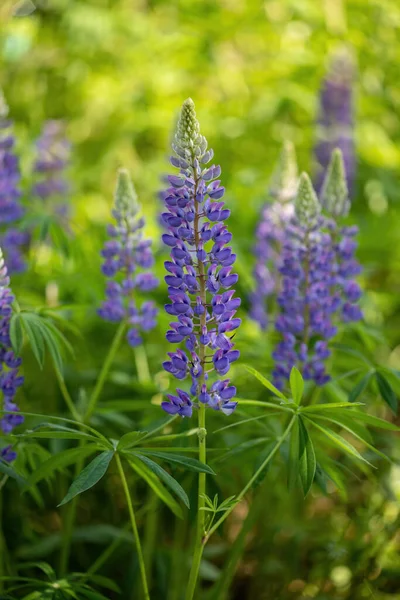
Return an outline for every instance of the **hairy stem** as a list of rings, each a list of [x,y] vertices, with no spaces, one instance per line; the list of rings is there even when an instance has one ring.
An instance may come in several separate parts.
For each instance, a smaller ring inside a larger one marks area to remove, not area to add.
[[[146,572],[139,534],[138,531],[133,505],[128,485],[121,461],[119,456],[117,453],[115,456],[125,495],[128,507],[132,529],[134,537],[138,559],[144,595],[145,600],[150,600],[150,598],[146,576]],[[135,594],[134,598],[136,598]]]

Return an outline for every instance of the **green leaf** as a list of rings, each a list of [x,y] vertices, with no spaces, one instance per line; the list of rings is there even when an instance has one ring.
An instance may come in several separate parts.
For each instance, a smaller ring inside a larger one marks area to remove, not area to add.
[[[74,440],[84,439],[92,441],[100,442],[101,440],[93,435],[75,429],[52,423],[40,424],[37,429],[27,431],[21,434],[15,435],[15,437],[22,438],[31,438],[54,439],[76,439]],[[44,429],[49,429],[49,431],[42,430]]]
[[[51,457],[39,465],[31,475],[26,483],[26,489],[37,483],[43,479],[51,476],[55,471],[60,470],[70,465],[75,463],[78,458],[82,459],[89,456],[98,449],[98,444],[87,444],[87,445],[65,450]]]
[[[353,410],[349,412],[352,417],[362,421],[374,427],[394,431],[400,431],[400,428],[396,425],[385,420],[361,411],[357,410]]]
[[[45,345],[40,326],[38,323],[38,318],[33,314],[26,312],[21,312],[21,317],[23,321],[23,325],[25,330],[33,353],[40,367],[43,368],[44,360],[45,349]]]
[[[288,472],[288,489],[293,490],[296,485],[297,480],[299,472],[299,420],[297,417],[292,428],[290,435]]]
[[[380,394],[385,401],[394,413],[397,414],[398,408],[398,403],[397,398],[390,384],[387,380],[380,372],[376,372],[375,375],[379,390]]]
[[[302,375],[296,367],[293,367],[290,374],[290,386],[293,399],[298,406],[301,402],[301,401],[304,390],[304,381]]]
[[[349,395],[348,401],[351,403],[355,402],[359,396],[363,393],[367,386],[372,376],[372,372],[368,372],[365,376],[363,376],[353,389],[351,391]]]
[[[338,414],[338,411],[332,411],[332,413],[325,412],[322,414],[316,416],[316,418],[329,421],[338,425],[350,433],[355,437],[363,442],[367,447],[386,461],[391,462],[391,461],[388,457],[373,446],[371,437],[367,429],[357,423],[355,423],[350,414],[342,414]]]
[[[86,466],[71,485],[67,493],[67,494],[58,506],[62,506],[78,495],[88,490],[98,483],[105,474],[114,455],[114,451],[105,451],[98,456]]]
[[[186,493],[182,487],[174,478],[157,463],[152,460],[146,456],[136,452],[135,456],[141,460],[146,466],[178,496],[189,509],[190,507],[190,503],[188,497]]]
[[[132,431],[122,436],[122,437],[119,441],[117,446],[117,450],[122,450],[130,448],[137,445],[143,438],[147,436],[147,432],[139,431]]]
[[[190,471],[207,473],[215,476],[215,472],[207,465],[203,463],[196,459],[180,455],[171,455],[165,452],[152,451],[148,451],[145,449],[140,448],[140,454],[153,457],[158,458],[172,464],[177,464]]]
[[[316,461],[314,448],[310,437],[301,417],[299,417],[299,473],[303,488],[304,496],[308,494],[314,479],[316,468]]]
[[[364,406],[364,403],[360,403],[358,402],[354,403],[344,402],[339,402],[335,403],[327,403],[311,405],[305,407],[301,407],[300,410],[303,414],[310,412],[321,411],[335,409],[353,409],[354,406]]]
[[[143,479],[144,479],[158,496],[170,509],[178,518],[183,518],[183,515],[181,507],[175,499],[164,486],[159,479],[137,456],[132,453],[129,457],[128,461],[133,470]],[[126,458],[128,453],[125,453]]]
[[[21,322],[21,313],[13,313],[10,324],[10,337],[12,346],[15,354],[19,355],[22,348],[23,342],[23,330]]]
[[[356,449],[356,448],[345,439],[331,429],[316,423],[315,421],[310,421],[313,425],[316,428],[328,438],[332,444],[354,458],[356,458],[372,467],[373,467]]]
[[[279,390],[260,373],[255,369],[249,365],[244,365],[245,369],[253,375],[270,391],[276,396],[286,401],[287,400],[283,393]]]
[[[21,475],[17,473],[13,467],[8,463],[0,459],[0,472],[9,477],[15,480],[21,486],[25,485],[26,483],[26,479],[24,479]]]

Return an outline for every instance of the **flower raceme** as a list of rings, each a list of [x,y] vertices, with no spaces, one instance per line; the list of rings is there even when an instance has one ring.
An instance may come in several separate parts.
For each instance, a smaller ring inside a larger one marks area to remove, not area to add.
[[[0,389],[3,399],[3,410],[15,412],[18,411],[18,407],[14,400],[18,389],[23,383],[23,377],[19,375],[19,368],[21,364],[21,359],[15,356],[12,348],[10,336],[10,327],[12,311],[11,305],[15,299],[9,287],[10,282],[2,253],[0,249]],[[0,420],[0,428],[3,433],[7,435],[18,425],[22,423],[24,419],[22,415],[12,414],[5,414]],[[15,459],[16,454],[9,445],[7,447],[0,449],[0,457],[4,460],[10,462]]]
[[[276,200],[263,205],[259,222],[256,229],[256,243],[254,247],[254,253],[256,260],[253,274],[256,285],[254,290],[250,295],[251,308],[250,315],[257,322],[264,331],[268,326],[268,313],[267,306],[268,298],[278,291],[279,283],[279,276],[278,269],[285,229],[294,213],[293,201],[296,195],[298,180],[297,164],[293,144],[286,142],[283,147],[280,158],[271,181],[269,195]]]
[[[328,73],[322,83],[320,94],[320,106],[317,124],[317,139],[314,150],[317,166],[315,181],[315,187],[319,195],[324,181],[333,150],[338,147],[343,155],[348,192],[353,191],[356,166],[354,143],[353,90],[352,81],[354,74],[354,68],[351,58],[347,52],[340,52],[334,56]]]
[[[330,379],[325,362],[331,353],[327,343],[335,336],[339,323],[359,320],[363,316],[357,303],[361,295],[361,290],[353,278],[359,271],[359,266],[353,255],[356,247],[354,242],[355,228],[340,228],[331,214],[338,218],[341,211],[339,205],[348,206],[347,189],[343,187],[344,171],[337,163],[338,159],[342,160],[340,152],[334,156],[324,186],[323,202],[336,206],[328,218],[320,213],[322,208],[307,174],[302,174],[295,203],[295,218],[287,229],[279,271],[282,277],[281,291],[278,295],[279,314],[276,319],[275,326],[281,337],[273,354],[275,365],[273,373],[275,384],[282,389],[285,381],[289,379],[292,366],[299,366],[305,379],[312,380],[318,385],[322,385]]]
[[[108,233],[111,239],[106,242],[102,251],[103,262],[102,269],[103,274],[109,279],[106,290],[106,299],[99,310],[99,314],[103,319],[114,322],[121,322],[126,320],[129,326],[127,339],[130,346],[134,347],[142,344],[141,331],[149,331],[155,327],[158,312],[154,302],[150,301],[143,302],[139,307],[136,298],[137,292],[149,292],[158,286],[158,280],[150,271],[154,263],[151,247],[151,240],[144,239],[143,235],[144,219],[138,216],[139,206],[136,193],[128,173],[125,169],[119,169],[113,214],[117,224],[108,226]]]
[[[180,170],[180,175],[168,176],[170,186],[163,195],[166,211],[161,215],[167,231],[162,236],[164,244],[170,248],[170,259],[164,263],[168,273],[165,278],[171,303],[165,305],[166,312],[177,320],[171,322],[165,339],[173,344],[184,344],[184,347],[168,353],[169,360],[163,363],[164,369],[181,381],[190,376],[192,383],[189,393],[177,388],[177,395],[168,395],[162,406],[167,413],[191,416],[195,400],[230,415],[238,403],[233,401],[236,391],[228,379],[218,379],[210,383],[212,373],[222,378],[228,373],[231,364],[239,358],[239,351],[235,349],[232,339],[241,321],[235,315],[241,300],[235,297],[233,288],[239,277],[231,270],[236,258],[229,244],[232,237],[224,222],[231,213],[221,200],[225,191],[219,179],[221,172],[220,166],[207,166],[213,158],[213,151],[207,148],[207,140],[201,135],[193,101],[189,99],[183,103],[173,145],[174,155],[170,162]]]
[[[0,91],[0,242],[6,256],[10,273],[16,273],[23,272],[26,266],[22,254],[22,246],[28,242],[26,233],[15,228],[14,224],[18,222],[22,217],[24,212],[19,200],[21,195],[18,188],[20,181],[19,161],[14,152],[15,139],[11,131],[11,122],[8,118],[8,108],[4,99]]]

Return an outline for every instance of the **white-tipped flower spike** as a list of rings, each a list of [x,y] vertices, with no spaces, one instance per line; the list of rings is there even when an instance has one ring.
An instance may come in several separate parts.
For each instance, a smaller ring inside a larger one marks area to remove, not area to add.
[[[275,169],[271,178],[270,189],[270,194],[281,202],[284,203],[293,200],[296,195],[298,184],[298,169],[294,144],[289,141],[285,141],[278,161]]]
[[[321,207],[315,192],[311,181],[308,175],[303,172],[300,177],[297,194],[295,202],[295,214],[298,221],[301,226],[307,229],[313,228],[316,224],[321,211]]]
[[[346,216],[350,208],[350,204],[344,162],[342,153],[340,149],[336,148],[332,153],[331,158],[321,191],[320,200],[322,206],[328,213],[334,217]]]
[[[193,155],[197,157],[203,156],[207,148],[207,142],[204,136],[200,135],[200,126],[196,116],[195,107],[193,100],[189,98],[183,102],[172,146],[180,158],[187,159]]]
[[[127,169],[121,168],[118,172],[115,194],[115,208],[130,217],[135,216],[139,210],[138,197],[129,173]]]

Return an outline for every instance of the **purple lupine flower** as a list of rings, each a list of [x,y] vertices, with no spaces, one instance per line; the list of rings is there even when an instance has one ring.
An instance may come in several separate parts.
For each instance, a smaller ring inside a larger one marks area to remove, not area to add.
[[[54,214],[64,220],[69,218],[69,206],[66,198],[69,190],[69,186],[65,174],[70,158],[70,144],[65,137],[65,126],[63,122],[58,120],[50,120],[44,123],[42,132],[36,143],[36,159],[34,165],[34,170],[37,176],[37,180],[32,189],[34,195],[45,202],[51,201],[50,209],[54,210]]]
[[[141,332],[152,330],[156,325],[157,309],[153,301],[145,301],[140,307],[137,302],[137,292],[147,292],[152,290],[159,284],[157,279],[150,270],[154,263],[151,247],[151,241],[143,238],[144,219],[138,216],[139,207],[135,190],[127,170],[119,169],[113,214],[117,224],[108,226],[108,233],[111,239],[106,242],[102,251],[103,262],[102,269],[103,274],[109,279],[106,290],[106,298],[98,312],[103,319],[113,322],[120,322],[126,320],[129,325],[127,339],[130,346],[134,347],[142,344]]]
[[[201,135],[193,101],[189,99],[183,103],[173,145],[175,154],[170,162],[180,170],[179,175],[168,176],[170,186],[164,195],[165,211],[162,216],[168,230],[162,236],[164,244],[170,248],[170,260],[165,262],[167,284],[170,301],[165,307],[167,314],[175,317],[165,337],[171,344],[184,344],[184,349],[180,348],[168,353],[169,359],[163,363],[164,369],[181,381],[190,376],[192,383],[189,393],[179,388],[174,395],[169,395],[162,406],[167,413],[190,417],[196,402],[227,414],[233,413],[237,403],[233,401],[236,391],[228,379],[219,379],[228,373],[231,363],[239,359],[239,351],[234,349],[233,337],[241,322],[235,315],[241,300],[235,297],[233,288],[239,277],[231,270],[236,258],[229,245],[232,236],[223,222],[231,215],[221,199],[225,191],[219,179],[221,171],[219,166],[205,166],[212,160],[213,150],[207,148],[207,140]],[[218,377],[211,383],[210,378],[213,373]]]
[[[332,291],[336,282],[335,257],[330,235],[321,229],[324,221],[320,214],[321,208],[308,176],[304,172],[300,179],[295,205],[295,217],[292,224],[288,227],[279,271],[282,277],[281,291],[278,296],[279,313],[276,319],[275,326],[281,337],[273,353],[276,364],[273,373],[275,384],[281,390],[284,386],[284,380],[289,379],[292,366],[298,366],[302,371],[304,379],[313,380],[320,386],[329,380],[324,361],[330,354],[327,343],[336,333],[333,317],[338,308],[339,298]]]
[[[356,237],[358,232],[358,226],[342,226],[339,221],[349,213],[350,203],[346,181],[344,160],[340,149],[334,149],[322,188],[320,199],[321,204],[328,217],[326,221],[326,226],[330,233],[332,246],[335,254],[336,270],[336,288],[339,292],[339,296],[341,301],[339,309],[340,317],[345,323],[362,320],[363,315],[358,303],[362,295],[361,288],[354,278],[361,272],[361,267],[355,256],[357,245]]]
[[[264,331],[268,324],[268,313],[267,308],[268,298],[279,289],[279,280],[278,265],[284,237],[284,231],[294,212],[293,200],[296,194],[298,179],[297,165],[294,148],[290,142],[286,142],[283,147],[280,158],[271,181],[269,193],[276,201],[265,204],[262,209],[259,222],[256,229],[256,243],[254,247],[254,254],[256,258],[256,262],[253,272],[255,283],[255,288],[250,295],[251,306],[250,315],[260,326]]]
[[[12,123],[8,118],[8,108],[0,91],[0,242],[7,260],[8,268],[10,273],[16,273],[23,272],[26,267],[22,252],[22,248],[28,241],[26,233],[12,226],[21,219],[24,212],[20,202],[20,195],[19,186],[20,180],[19,161],[14,149],[15,140],[11,130]]]
[[[1,249],[0,252],[0,363],[1,367],[0,372],[0,388],[3,399],[2,410],[15,412],[18,411],[18,407],[14,400],[18,389],[23,383],[24,378],[19,375],[19,368],[22,362],[20,358],[16,357],[12,348],[10,336],[10,327],[12,312],[11,306],[14,300],[14,297],[9,286],[10,282]],[[0,430],[7,435],[18,425],[22,423],[24,419],[22,415],[10,414],[5,414],[0,419]],[[9,445],[7,447],[0,449],[0,457],[4,460],[10,462],[15,459],[16,454]]]
[[[323,81],[320,92],[320,104],[317,125],[317,139],[314,152],[317,165],[314,181],[316,192],[320,193],[324,179],[332,153],[335,148],[340,148],[342,152],[345,166],[347,185],[351,195],[353,191],[356,166],[354,143],[353,90],[352,81],[354,77],[354,69],[351,59],[347,54],[342,53],[335,56],[330,69]]]

